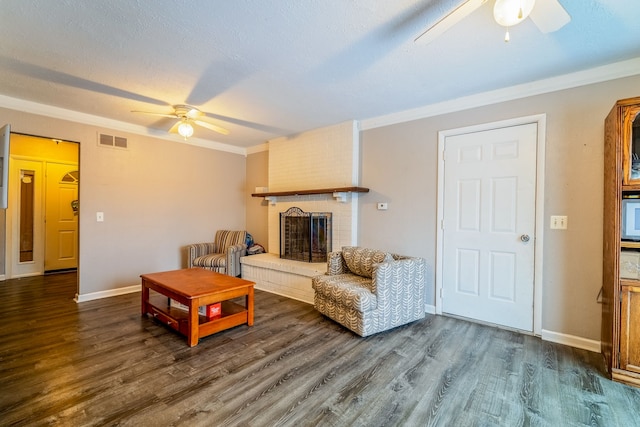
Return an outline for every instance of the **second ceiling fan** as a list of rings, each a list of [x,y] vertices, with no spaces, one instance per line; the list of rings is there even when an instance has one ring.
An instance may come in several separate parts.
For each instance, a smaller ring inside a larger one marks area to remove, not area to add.
[[[178,120],[169,130],[170,133],[177,133],[186,139],[192,136],[194,131],[193,126],[194,125],[200,126],[224,135],[229,135],[229,130],[209,122],[201,119],[206,115],[201,111],[193,106],[179,104],[173,106],[174,112],[169,114],[143,111],[131,111],[133,112],[171,118],[177,118]]]
[[[494,18],[499,25],[506,27],[505,41],[509,41],[509,28],[521,22],[529,16],[542,33],[556,32],[570,21],[571,17],[557,0],[495,0],[493,12]],[[465,0],[423,32],[414,40],[429,43],[476,10],[489,0]]]

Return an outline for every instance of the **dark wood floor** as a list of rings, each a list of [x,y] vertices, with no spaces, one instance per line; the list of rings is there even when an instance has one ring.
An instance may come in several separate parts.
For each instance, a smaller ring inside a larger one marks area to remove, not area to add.
[[[257,291],[255,326],[242,326],[202,339],[196,347],[188,348],[185,339],[149,318],[140,316],[139,293],[76,304],[72,299],[75,292],[75,273],[57,275],[0,282],[0,299],[3,309],[0,331],[0,425],[239,426],[593,426],[640,426],[640,390],[606,380],[601,355],[547,342],[532,337],[441,316],[429,316],[421,322],[362,339],[315,312],[311,305]]]

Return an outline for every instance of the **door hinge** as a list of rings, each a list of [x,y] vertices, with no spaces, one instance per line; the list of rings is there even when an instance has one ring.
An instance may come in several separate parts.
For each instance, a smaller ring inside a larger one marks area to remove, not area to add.
[[[441,225],[440,225],[442,230],[443,230],[445,229],[444,220],[441,220]]]

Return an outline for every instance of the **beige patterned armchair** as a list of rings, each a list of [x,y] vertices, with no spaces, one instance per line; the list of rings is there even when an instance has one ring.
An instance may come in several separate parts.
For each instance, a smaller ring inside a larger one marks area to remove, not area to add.
[[[188,268],[199,267],[236,277],[240,276],[241,272],[240,267],[240,257],[246,255],[246,231],[217,230],[214,242],[192,244],[187,247],[188,263]]]
[[[407,257],[359,247],[343,247],[341,252],[329,253],[327,274],[312,278],[312,286],[314,290],[314,305],[318,311],[363,337],[387,330],[425,317],[425,300],[426,262],[423,258]]]

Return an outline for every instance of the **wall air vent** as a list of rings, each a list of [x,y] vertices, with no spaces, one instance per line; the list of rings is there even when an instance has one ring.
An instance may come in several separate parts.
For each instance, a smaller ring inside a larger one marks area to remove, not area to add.
[[[114,137],[114,146],[120,148],[127,148],[127,139],[122,137],[116,137],[118,136]]]
[[[115,138],[111,135],[99,134],[99,145],[104,146],[108,146],[113,147],[114,143],[113,139]]]
[[[126,138],[103,134],[98,134],[98,144],[99,146],[115,148],[126,149],[128,148],[128,142]]]

